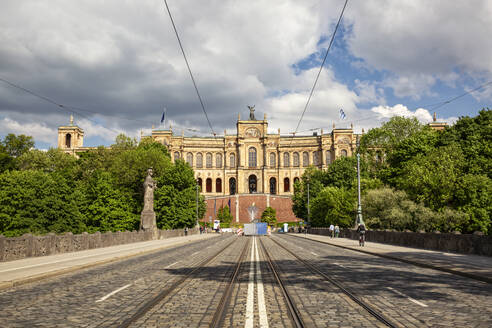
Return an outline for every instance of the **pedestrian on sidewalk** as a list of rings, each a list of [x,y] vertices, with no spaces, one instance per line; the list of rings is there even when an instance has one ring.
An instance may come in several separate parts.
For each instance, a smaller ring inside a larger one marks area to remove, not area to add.
[[[329,227],[330,237],[333,238],[334,236],[334,225],[332,224],[331,223]]]
[[[338,225],[335,225],[334,229],[335,233],[335,238],[338,238],[339,237],[340,229]]]
[[[185,236],[189,235],[188,234],[188,227],[185,227],[184,232]]]

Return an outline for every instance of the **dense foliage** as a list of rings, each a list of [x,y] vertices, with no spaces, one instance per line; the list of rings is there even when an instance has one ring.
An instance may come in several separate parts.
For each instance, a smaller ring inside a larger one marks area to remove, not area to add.
[[[371,130],[361,138],[359,150],[361,154],[361,180],[363,215],[370,228],[421,231],[460,231],[466,233],[477,231],[491,234],[492,194],[492,110],[484,109],[475,117],[462,117],[452,126],[442,131],[436,131],[414,119],[395,117],[380,127]],[[356,191],[356,161],[355,157],[337,159],[326,172],[312,168],[306,171],[301,181],[294,186],[293,210],[298,217],[307,219],[307,185],[309,181],[310,211],[310,219],[313,226],[324,226],[334,223],[347,227],[354,224],[357,204]]]
[[[143,182],[148,168],[152,166],[157,183],[154,206],[158,227],[162,229],[171,229],[195,226],[196,220],[196,184],[192,169],[182,161],[172,164],[166,148],[162,145],[145,139],[140,143],[123,135],[118,136],[114,145],[109,150],[103,147],[84,153],[77,159],[55,148],[45,151],[31,149],[34,144],[31,137],[8,135],[0,144],[0,233],[9,236],[17,236],[28,232],[39,234],[50,232],[60,233],[70,231],[74,233],[102,231],[118,231],[138,229],[141,211],[143,207]],[[206,208],[204,200],[201,195],[198,202],[199,218],[203,216]]]
[[[226,228],[230,227],[230,224],[233,218],[233,217],[228,206],[227,205],[223,207],[221,206],[218,211],[217,215],[217,219],[220,220],[220,225],[222,228]]]
[[[276,210],[275,209],[271,207],[267,207],[263,212],[261,216],[261,222],[265,222],[270,226],[275,226],[277,222],[276,214]]]

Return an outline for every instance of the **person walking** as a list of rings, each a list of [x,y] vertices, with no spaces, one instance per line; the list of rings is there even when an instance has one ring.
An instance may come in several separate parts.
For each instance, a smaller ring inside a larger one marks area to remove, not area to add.
[[[332,224],[330,224],[329,229],[330,233],[330,237],[333,238],[334,236],[334,225]]]
[[[357,231],[359,234],[359,244],[360,246],[364,246],[365,244],[365,238],[366,228],[364,224],[362,223],[361,222],[358,226]]]
[[[335,225],[334,229],[335,233],[335,238],[338,238],[339,237],[340,229],[338,225]]]

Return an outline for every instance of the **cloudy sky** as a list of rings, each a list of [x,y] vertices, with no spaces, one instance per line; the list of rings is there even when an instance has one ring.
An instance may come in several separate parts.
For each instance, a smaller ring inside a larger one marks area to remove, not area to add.
[[[38,149],[57,145],[57,126],[67,124],[72,111],[77,125],[86,130],[85,146],[110,145],[118,132],[137,137],[142,129],[148,135],[153,123],[157,128],[165,105],[168,121],[179,134],[183,128],[186,135],[211,135],[162,0],[97,0],[75,1],[53,0],[3,0],[0,15],[0,77],[73,109],[61,108],[0,81],[0,138],[9,133],[33,135]],[[423,122],[430,121],[435,110],[439,119],[451,122],[464,115],[473,116],[483,107],[491,107],[492,84],[443,106],[435,105],[473,89],[492,80],[492,2],[488,0],[432,0],[349,0],[342,23],[299,131],[322,128],[329,132],[334,122],[338,128],[353,125],[357,131],[377,126],[393,115],[413,115]],[[256,105],[257,119],[267,113],[270,130],[287,134],[295,130],[345,0],[207,0],[167,0],[214,130],[220,135],[226,129],[233,134],[238,113],[245,118],[248,114],[247,105]],[[339,108],[345,111],[346,119],[340,121]]]

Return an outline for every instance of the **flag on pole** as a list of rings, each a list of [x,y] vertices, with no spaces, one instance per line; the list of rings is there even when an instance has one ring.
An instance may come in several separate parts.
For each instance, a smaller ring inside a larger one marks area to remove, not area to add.
[[[164,109],[161,119],[160,123],[163,123],[165,120],[166,112],[167,110],[164,106]]]
[[[340,119],[342,120],[346,118],[346,116],[343,110],[344,109],[340,109],[339,113],[340,111]]]

